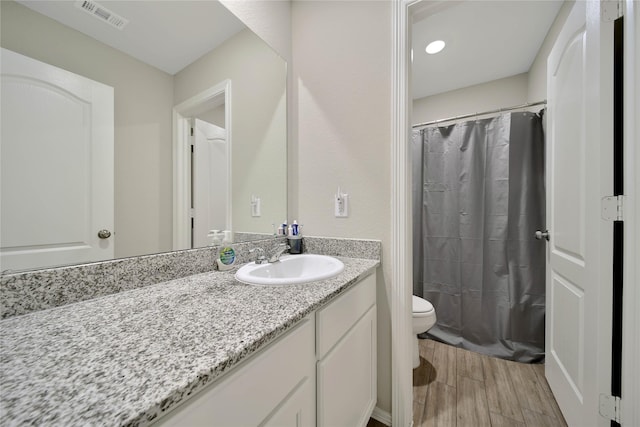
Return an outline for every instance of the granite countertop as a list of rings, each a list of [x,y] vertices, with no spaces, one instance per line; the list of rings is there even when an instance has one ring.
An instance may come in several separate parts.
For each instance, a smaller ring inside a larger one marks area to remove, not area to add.
[[[68,305],[11,318],[0,322],[0,425],[83,425],[147,425],[216,379],[252,353],[261,348],[315,310],[373,271],[379,264],[378,260],[340,257],[346,269],[336,278],[309,284],[278,287],[265,287],[246,285],[235,281],[232,272],[208,272]]]

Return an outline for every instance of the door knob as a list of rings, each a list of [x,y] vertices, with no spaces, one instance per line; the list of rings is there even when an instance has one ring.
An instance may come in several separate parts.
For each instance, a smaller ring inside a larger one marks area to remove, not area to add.
[[[535,238],[539,240],[545,239],[545,240],[549,241],[549,237],[550,238],[548,230],[546,230],[543,232],[539,230],[535,232]]]
[[[98,232],[98,237],[101,239],[106,239],[110,237],[111,236],[111,232],[109,230],[103,229]]]

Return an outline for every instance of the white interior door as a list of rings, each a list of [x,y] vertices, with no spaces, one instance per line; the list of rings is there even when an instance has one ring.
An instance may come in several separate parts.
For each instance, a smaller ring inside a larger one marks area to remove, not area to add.
[[[98,238],[99,230],[105,229],[113,233],[113,173],[114,109],[113,88],[2,48],[1,67],[1,137],[0,156],[1,160],[0,195],[1,202],[0,257],[1,270],[17,270],[100,260],[113,258],[114,238]]]
[[[209,245],[211,240],[207,236],[210,230],[231,230],[230,219],[229,178],[228,146],[225,129],[198,119],[194,119],[194,127],[193,176],[193,247],[201,247]]]
[[[547,257],[546,377],[569,426],[609,425],[608,421],[598,415],[598,395],[608,391],[610,385],[611,297],[612,223],[601,220],[600,201],[603,196],[612,193],[612,77],[608,71],[612,66],[612,43],[609,39],[613,26],[601,20],[599,1],[577,1],[551,52],[548,61],[547,194],[547,223],[550,234]]]

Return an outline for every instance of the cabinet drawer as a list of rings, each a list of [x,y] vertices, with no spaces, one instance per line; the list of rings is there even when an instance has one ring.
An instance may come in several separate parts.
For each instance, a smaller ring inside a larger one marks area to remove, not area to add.
[[[316,349],[318,359],[322,359],[328,352],[348,331],[376,302],[376,283],[375,274],[371,274],[365,278],[359,283],[325,307],[317,311],[316,316]]]
[[[314,317],[301,321],[301,324],[254,357],[233,370],[164,417],[159,420],[158,425],[165,426],[212,426],[239,427],[256,426],[268,423],[281,422],[285,419],[292,420],[292,427],[297,425],[312,426],[315,420],[315,368],[314,345]],[[305,414],[302,423],[298,414]]]

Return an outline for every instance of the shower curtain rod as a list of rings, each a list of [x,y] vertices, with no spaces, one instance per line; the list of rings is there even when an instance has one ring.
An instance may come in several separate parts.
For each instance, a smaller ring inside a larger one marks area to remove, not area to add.
[[[411,126],[413,128],[424,127],[445,122],[458,120],[471,117],[484,115],[526,108],[538,105],[545,104],[546,106],[546,100],[542,100],[544,101],[539,101],[510,107],[497,109],[483,112],[479,113],[475,113],[456,116],[448,118],[435,120]]]

